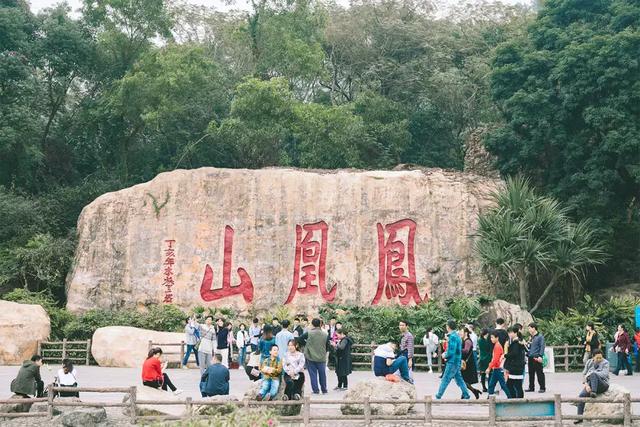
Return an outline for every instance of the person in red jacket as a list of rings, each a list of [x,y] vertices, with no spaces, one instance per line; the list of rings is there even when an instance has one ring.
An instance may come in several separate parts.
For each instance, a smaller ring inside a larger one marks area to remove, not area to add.
[[[618,325],[618,330],[616,335],[616,339],[614,345],[613,350],[617,352],[618,361],[614,374],[618,375],[621,369],[625,368],[628,376],[633,375],[633,371],[631,365],[629,361],[629,354],[631,350],[631,342],[628,334],[624,325]]]
[[[494,330],[490,334],[491,342],[494,344],[493,349],[492,358],[486,371],[486,374],[489,375],[489,379],[488,392],[489,396],[495,395],[495,387],[498,382],[509,399],[510,397],[509,389],[506,384],[504,371],[502,367],[504,352],[503,346],[499,343],[499,333]]]
[[[161,372],[166,368],[167,362],[161,363],[160,359],[163,353],[161,348],[156,347],[149,350],[147,359],[144,361],[142,369],[142,377],[143,385],[157,389],[161,388],[166,392],[168,387],[175,395],[182,393],[182,390],[177,389],[173,384],[166,373]]]

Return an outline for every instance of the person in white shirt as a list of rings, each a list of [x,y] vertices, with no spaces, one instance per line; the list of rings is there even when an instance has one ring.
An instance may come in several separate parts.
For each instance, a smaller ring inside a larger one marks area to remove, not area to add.
[[[203,375],[207,368],[211,365],[214,349],[214,343],[216,340],[216,333],[215,328],[213,325],[213,316],[208,316],[206,317],[204,325],[200,324],[198,325],[201,339],[200,340],[200,344],[198,349],[200,365],[200,374]]]
[[[245,364],[246,354],[246,350],[249,345],[249,336],[244,323],[239,324],[239,329],[236,335],[236,345],[238,349],[239,355],[239,361],[242,366],[246,365]]]
[[[284,319],[281,324],[283,328],[275,336],[275,343],[278,347],[279,351],[279,356],[281,360],[283,359],[285,354],[288,350],[288,345],[289,341],[294,339],[294,335],[289,330],[290,323],[288,319]]]
[[[304,372],[305,360],[304,354],[299,351],[297,342],[293,339],[288,342],[287,352],[284,354],[283,365],[284,377],[286,385],[285,394],[282,400],[300,400],[305,380]]]
[[[425,345],[426,349],[429,372],[433,373],[432,365],[434,353],[436,353],[438,348],[439,340],[438,336],[432,331],[432,328],[428,327],[426,333],[423,338],[423,344]]]
[[[56,381],[59,386],[64,387],[78,387],[77,378],[77,373],[72,363],[69,359],[62,359],[62,367],[58,371],[56,377]],[[59,394],[60,397],[79,397],[79,393],[74,391],[64,392],[60,391]]]

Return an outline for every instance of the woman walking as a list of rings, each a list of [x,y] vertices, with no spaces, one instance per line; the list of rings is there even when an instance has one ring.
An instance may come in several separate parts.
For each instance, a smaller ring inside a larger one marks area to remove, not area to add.
[[[483,392],[487,392],[487,376],[486,371],[488,367],[492,357],[493,344],[491,342],[489,338],[489,330],[485,328],[481,330],[481,334],[478,340],[478,346],[480,355],[479,358],[479,366],[478,368],[481,373],[481,383]]]
[[[473,342],[471,338],[471,334],[469,329],[466,326],[462,331],[462,339],[463,343],[462,348],[462,377],[467,387],[474,395],[477,400],[482,392],[474,388],[473,385],[478,383],[478,374],[477,369],[473,355]]]
[[[615,370],[613,373],[618,376],[620,371],[624,368],[626,369],[626,375],[629,376],[633,375],[633,371],[631,365],[629,361],[629,355],[631,348],[631,342],[628,334],[624,325],[618,325],[618,329],[616,334],[616,338],[613,349],[617,353],[618,359],[617,365]]]
[[[526,350],[518,327],[511,327],[508,331],[510,342],[508,346],[508,350],[505,356],[504,370],[508,372],[508,378],[506,383],[509,398],[524,398],[524,393],[523,386],[525,361],[526,355]]]

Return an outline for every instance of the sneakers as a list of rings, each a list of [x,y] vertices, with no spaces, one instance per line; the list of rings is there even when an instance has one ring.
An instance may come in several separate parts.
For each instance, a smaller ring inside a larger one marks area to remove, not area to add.
[[[540,393],[545,393],[546,391],[546,389],[541,389],[537,392]]]
[[[282,400],[284,401],[288,401],[289,399],[289,397],[285,394],[284,396],[283,394]]]
[[[257,402],[258,401],[262,401],[263,399],[262,395],[258,394],[256,397]]]
[[[180,389],[175,389],[177,390],[173,391],[174,396],[175,395],[179,395],[183,393],[184,391]]]
[[[336,387],[332,389],[335,391],[337,391],[341,390],[341,387],[337,386]]]
[[[293,399],[296,400],[301,400],[301,395],[297,393],[295,395],[294,393]]]
[[[414,384],[414,380],[411,378],[406,378],[408,379],[403,378],[404,381],[408,382],[408,383],[413,385]]]
[[[182,365],[182,369],[186,370],[190,369],[186,366],[188,365]]]

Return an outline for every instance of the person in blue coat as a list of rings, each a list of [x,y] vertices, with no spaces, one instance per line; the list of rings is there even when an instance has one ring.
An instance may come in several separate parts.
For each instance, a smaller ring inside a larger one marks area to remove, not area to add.
[[[446,364],[445,368],[439,389],[436,395],[436,399],[441,399],[451,380],[455,380],[462,393],[462,399],[469,399],[470,396],[461,373],[462,341],[457,331],[457,323],[453,320],[449,320],[446,325],[448,338],[449,338],[448,342],[447,351],[444,357]]]
[[[219,395],[229,395],[229,386],[230,374],[228,368],[222,365],[222,354],[216,353],[213,357],[212,364],[206,370],[201,378],[200,389],[202,397],[207,397]]]

